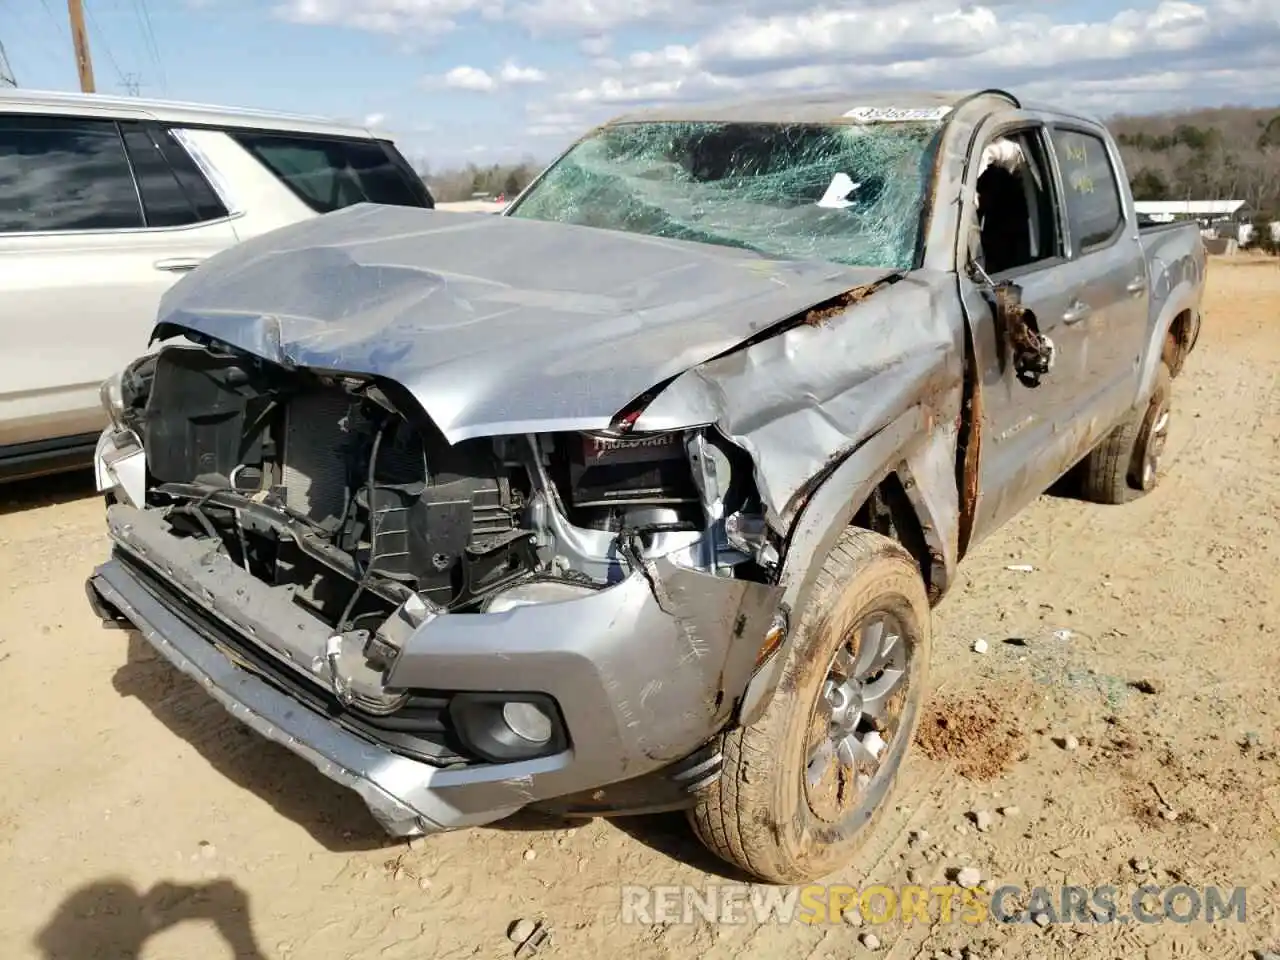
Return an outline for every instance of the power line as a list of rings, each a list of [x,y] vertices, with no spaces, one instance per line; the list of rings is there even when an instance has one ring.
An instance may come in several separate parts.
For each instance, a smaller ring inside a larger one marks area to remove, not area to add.
[[[45,12],[62,38],[66,39],[66,26],[60,18],[54,14],[49,4],[49,0],[40,0],[40,1]]]
[[[133,0],[133,9],[141,27],[145,44],[158,72],[162,88],[167,91],[168,87],[166,74],[155,34],[147,0]]]
[[[0,41],[0,87],[18,87],[12,68],[9,63],[5,49],[2,41]]]
[[[45,12],[56,31],[61,32],[57,37],[37,24],[24,18],[33,16],[38,20],[41,14],[35,13],[36,5],[23,0],[6,5],[5,0],[0,0],[0,21],[6,21],[6,35],[10,43],[16,43],[18,49],[24,53],[48,61],[59,61],[65,56],[64,42],[68,42],[66,21],[55,18],[47,0],[42,0]],[[6,63],[10,78],[16,79],[16,70],[11,60]]]

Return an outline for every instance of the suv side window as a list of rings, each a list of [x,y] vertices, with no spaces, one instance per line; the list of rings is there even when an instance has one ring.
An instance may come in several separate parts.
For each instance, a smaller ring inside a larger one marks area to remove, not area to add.
[[[0,233],[126,229],[143,227],[143,217],[126,153],[114,121],[107,120],[15,114],[0,115]]]
[[[1083,253],[1109,242],[1124,226],[1124,215],[1119,185],[1104,141],[1097,136],[1071,129],[1054,129],[1052,136],[1056,155],[1062,174],[1068,223],[1077,253]]]
[[[227,134],[247,150],[314,211],[324,213],[362,202],[419,207],[434,206],[425,187],[394,149],[378,140],[329,138],[296,134],[271,134],[227,129]]]
[[[132,164],[148,227],[169,227],[189,225],[228,216],[226,209],[203,178],[188,155],[162,131],[137,123],[121,122],[122,137]]]

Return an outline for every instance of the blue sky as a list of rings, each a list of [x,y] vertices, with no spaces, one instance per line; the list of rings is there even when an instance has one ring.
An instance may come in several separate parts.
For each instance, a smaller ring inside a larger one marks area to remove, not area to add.
[[[406,153],[438,168],[467,160],[548,159],[588,124],[647,103],[843,88],[1006,86],[1025,95],[1103,112],[1234,103],[1280,105],[1280,3],[1275,0],[1163,0],[959,4],[942,0],[868,0],[619,0],[85,0],[98,90],[121,93],[137,82],[143,95],[316,113],[376,123],[394,134]],[[0,0],[0,36],[20,85],[36,88],[77,89],[64,0]]]

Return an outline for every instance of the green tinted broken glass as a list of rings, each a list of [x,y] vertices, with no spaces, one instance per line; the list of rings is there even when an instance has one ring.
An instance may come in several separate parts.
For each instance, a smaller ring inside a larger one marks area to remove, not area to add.
[[[863,125],[676,122],[643,122],[611,125],[595,131],[565,154],[509,213],[514,216],[751,249],[773,258],[825,260],[848,265],[907,269],[914,264],[940,123],[930,122]]]

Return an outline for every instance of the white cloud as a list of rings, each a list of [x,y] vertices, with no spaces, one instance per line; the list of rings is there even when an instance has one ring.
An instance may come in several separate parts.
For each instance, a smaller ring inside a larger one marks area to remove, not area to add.
[[[1102,106],[1110,87],[1117,105],[1168,106],[1171,93],[1205,92],[1205,77],[1233,68],[1245,71],[1249,56],[1255,59],[1257,74],[1248,86],[1265,94],[1266,84],[1280,90],[1280,23],[1271,0],[1166,0],[1154,6],[1122,10],[1102,19],[1055,22],[1042,7],[953,6],[948,0],[915,0],[876,8],[853,5],[763,16],[742,15],[724,20],[692,43],[633,52],[613,68],[598,62],[594,76],[557,94],[560,105],[583,110],[594,105],[620,107],[656,102],[806,91],[915,87],[957,89],[1007,85],[1017,92]]]
[[[444,86],[454,89],[482,92],[490,92],[497,88],[497,82],[493,76],[484,69],[463,65],[451,69],[444,74],[442,80]]]
[[[530,121],[524,131],[527,136],[540,140],[560,141],[566,143],[585,132],[586,128],[579,113],[572,111],[548,112],[536,107],[530,111]]]
[[[529,67],[521,67],[511,60],[507,60],[502,66],[498,74],[499,81],[508,85],[536,84],[545,82],[547,78],[546,73],[540,69]]]
[[[1023,96],[1105,113],[1221,103],[1274,102],[1280,87],[1280,20],[1274,0],[1121,0],[1108,9],[1097,3],[1074,5],[1055,0],[1017,4],[1007,0],[639,0],[274,0],[280,13],[298,22],[349,26],[393,35],[400,44],[428,41],[454,29],[462,52],[470,28],[491,29],[497,20],[538,40],[553,35],[576,43],[578,63],[570,67],[551,60],[537,68],[518,59],[457,67],[428,81],[451,89],[493,93],[540,86],[548,92],[527,102],[526,135],[543,143],[569,140],[610,115],[654,103],[795,93],[916,88],[955,90],[1003,87]],[[485,128],[474,135],[483,141],[497,135]],[[637,50],[636,37],[658,38]],[[458,134],[458,151],[473,140]]]
[[[460,16],[469,13],[482,11],[487,0],[282,0],[276,6],[277,15],[297,23],[353,27],[380,33],[401,34],[407,31],[414,31],[430,36],[446,33],[455,27]]]
[[[462,65],[452,68],[441,76],[428,79],[428,84],[434,86],[443,86],[450,89],[489,93],[504,87],[540,84],[548,80],[545,72],[537,68],[521,66],[512,60],[507,60],[495,72],[468,65]]]
[[[690,28],[715,24],[740,15],[759,14],[782,14],[815,6],[814,0],[511,0],[504,14],[539,33],[550,32],[573,33],[597,36],[628,26],[642,25],[660,27]],[[840,6],[871,6],[876,0],[845,0]]]
[[[386,120],[386,114],[376,112],[365,115],[362,125],[369,128],[377,128],[383,126]]]

